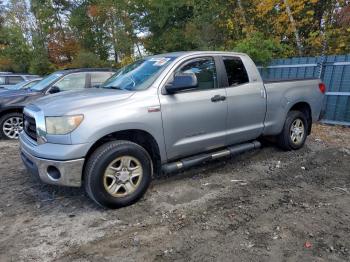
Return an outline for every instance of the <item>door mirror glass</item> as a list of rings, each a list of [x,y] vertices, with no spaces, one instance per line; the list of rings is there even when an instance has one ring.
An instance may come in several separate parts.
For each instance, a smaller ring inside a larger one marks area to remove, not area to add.
[[[178,92],[195,88],[198,86],[198,81],[196,75],[193,73],[182,73],[178,72],[174,77],[173,81],[167,84],[166,87],[165,86],[167,92],[171,94]]]
[[[61,91],[59,87],[55,86],[53,86],[49,89],[48,93],[51,94],[59,93]]]

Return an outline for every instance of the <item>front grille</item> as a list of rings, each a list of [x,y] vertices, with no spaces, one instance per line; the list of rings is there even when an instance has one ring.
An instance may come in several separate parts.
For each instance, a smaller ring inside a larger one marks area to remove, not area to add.
[[[37,141],[36,127],[36,123],[35,118],[32,117],[28,115],[24,114],[24,132],[31,138],[36,141]]]

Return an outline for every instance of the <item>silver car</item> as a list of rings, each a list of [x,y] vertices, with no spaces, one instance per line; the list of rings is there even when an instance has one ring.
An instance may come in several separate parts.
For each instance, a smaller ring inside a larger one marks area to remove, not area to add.
[[[295,150],[301,148],[311,131],[312,123],[319,119],[325,90],[324,84],[318,79],[264,83],[253,61],[246,54],[226,52],[179,52],[147,57],[123,68],[99,88],[66,92],[42,98],[25,107],[24,112],[24,132],[20,133],[21,155],[24,163],[31,172],[39,175],[43,182],[57,185],[78,187],[83,185],[91,199],[100,205],[112,208],[127,206],[141,198],[146,191],[154,174],[162,172],[175,172],[214,159],[240,153],[260,147],[259,136],[275,136],[280,147],[286,150]]]

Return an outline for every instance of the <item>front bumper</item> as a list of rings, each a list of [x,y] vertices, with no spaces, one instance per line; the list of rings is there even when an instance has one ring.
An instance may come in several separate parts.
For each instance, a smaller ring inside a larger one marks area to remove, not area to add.
[[[28,153],[21,147],[21,157],[23,162],[30,173],[39,176],[42,181],[49,184],[57,185],[62,186],[79,187],[81,186],[84,161],[84,159],[79,159],[67,161],[60,161],[44,159],[33,156]]]
[[[34,175],[38,175],[43,182],[55,185],[75,187],[80,187],[82,183],[82,175],[85,158],[80,155],[85,154],[88,146],[84,144],[78,145],[67,145],[51,144],[47,143],[43,145],[34,145],[23,131],[20,135],[20,152],[22,160],[28,170]]]

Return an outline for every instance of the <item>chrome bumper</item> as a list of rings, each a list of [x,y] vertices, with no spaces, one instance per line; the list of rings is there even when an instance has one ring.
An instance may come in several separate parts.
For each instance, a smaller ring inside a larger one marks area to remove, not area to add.
[[[80,187],[82,182],[82,175],[84,162],[84,158],[80,159],[65,161],[50,160],[36,157],[32,155],[27,152],[21,146],[21,157],[23,162],[29,171],[33,174],[38,175],[43,182],[50,184],[62,186]]]

